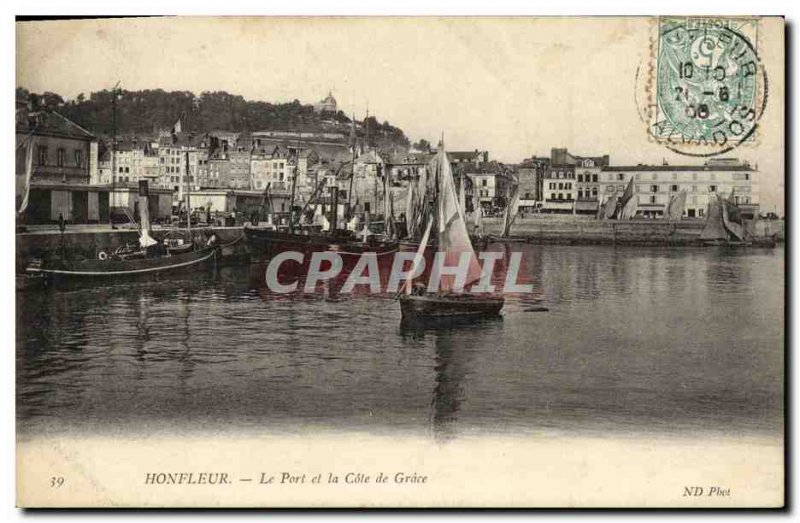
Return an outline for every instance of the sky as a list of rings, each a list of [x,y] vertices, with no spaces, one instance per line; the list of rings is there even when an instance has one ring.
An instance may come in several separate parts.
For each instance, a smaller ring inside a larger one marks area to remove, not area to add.
[[[637,72],[650,70],[654,18],[468,18],[301,18],[205,18],[185,17],[17,23],[17,85],[35,92],[54,91],[68,98],[112,87],[118,80],[125,90],[152,89],[202,91],[223,90],[252,100],[315,103],[332,90],[340,109],[361,119],[366,111],[403,129],[412,141],[424,138],[435,143],[442,134],[449,150],[488,150],[491,158],[514,164],[534,154],[548,155],[551,147],[564,147],[581,156],[610,155],[613,166],[642,163],[699,164],[704,160],[679,155],[649,140],[638,106]],[[761,211],[784,210],[784,75],[783,22],[779,19],[761,19],[756,46],[769,79],[770,95],[755,144],[746,144],[725,155],[757,164]]]

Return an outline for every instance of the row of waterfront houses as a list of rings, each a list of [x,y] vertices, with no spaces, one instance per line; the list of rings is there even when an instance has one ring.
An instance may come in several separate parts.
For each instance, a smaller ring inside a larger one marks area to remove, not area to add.
[[[301,205],[313,195],[320,201],[350,202],[359,211],[382,212],[385,206],[384,180],[395,194],[393,204],[400,214],[407,185],[418,180],[435,153],[431,151],[379,150],[349,142],[347,137],[285,131],[188,133],[175,129],[152,136],[124,136],[112,142],[100,140],[88,131],[53,111],[33,111],[17,108],[17,209],[23,208],[26,223],[47,223],[63,218],[76,223],[107,222],[112,211],[123,206],[137,215],[137,183],[146,179],[159,204],[158,214],[167,219],[189,191],[192,208],[226,212],[251,208],[261,201],[268,186],[276,211],[288,212],[293,191],[296,205]],[[489,160],[488,151],[448,151],[458,185],[464,184],[468,211],[477,200],[485,213],[502,211],[509,201],[514,186],[518,184],[519,208],[524,212],[592,214],[615,192],[622,192],[633,179],[640,215],[661,216],[671,197],[684,189],[687,193],[685,217],[703,218],[711,193],[731,193],[746,215],[758,215],[758,188],[755,168],[734,159],[709,160],[699,165],[612,165],[609,156],[576,156],[564,148],[552,148],[550,156],[534,156],[515,166]],[[30,191],[24,191],[28,171]]]
[[[759,214],[759,197],[756,177],[757,168],[733,158],[709,159],[700,164],[671,165],[664,161],[659,165],[611,165],[610,155],[594,156],[580,156],[572,154],[565,148],[553,148],[549,157],[534,156],[519,164],[520,205],[523,209],[551,213],[596,214],[600,205],[615,193],[621,194],[633,180],[634,197],[638,198],[639,214],[646,217],[662,217],[671,198],[683,190],[687,193],[684,216],[690,218],[704,218],[711,196],[717,193],[727,195],[731,194],[745,216],[754,217]]]

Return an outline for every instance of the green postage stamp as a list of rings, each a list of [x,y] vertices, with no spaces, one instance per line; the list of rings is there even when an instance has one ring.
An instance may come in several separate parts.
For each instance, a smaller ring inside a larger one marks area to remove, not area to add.
[[[650,133],[656,140],[676,152],[696,156],[710,156],[724,153],[744,143],[756,140],[758,122],[766,106],[768,85],[765,72],[757,53],[758,18],[724,18],[664,17],[659,19],[657,44],[655,50],[655,101]]]

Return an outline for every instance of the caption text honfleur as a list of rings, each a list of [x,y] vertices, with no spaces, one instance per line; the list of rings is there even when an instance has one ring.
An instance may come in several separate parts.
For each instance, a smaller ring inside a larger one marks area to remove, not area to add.
[[[261,472],[254,476],[235,477],[231,474],[224,472],[147,472],[144,481],[145,485],[217,485],[222,486],[240,483],[250,483],[262,485],[287,486],[296,485],[319,485],[323,484],[334,485],[386,485],[390,484],[401,485],[415,485],[428,484],[429,476],[415,472],[370,473],[356,472],[334,473],[330,472],[322,473],[301,473],[285,472],[271,473]]]

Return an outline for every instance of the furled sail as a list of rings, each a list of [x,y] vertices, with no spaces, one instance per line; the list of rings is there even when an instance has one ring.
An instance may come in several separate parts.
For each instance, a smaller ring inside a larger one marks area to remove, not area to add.
[[[681,219],[683,215],[687,194],[686,190],[682,190],[670,199],[665,216],[666,219],[676,221]]]
[[[505,210],[502,233],[502,237],[507,237],[510,232],[511,226],[517,214],[519,200],[518,185],[514,185],[512,189],[512,195]]]
[[[604,207],[602,211],[602,215],[604,219],[609,219],[613,218],[616,211],[618,197],[616,189],[611,195],[606,202]]]
[[[407,230],[406,233],[408,238],[413,238],[416,232],[416,228],[417,220],[415,216],[417,207],[416,194],[416,190],[417,184],[413,181],[409,181],[406,197],[406,209],[405,213],[406,219],[406,226]]]
[[[467,231],[458,202],[458,198],[449,161],[442,145],[437,156],[439,183],[437,215],[438,251],[445,252],[444,261],[446,266],[451,267],[457,266],[463,252],[468,255],[469,261],[465,284],[468,285],[480,278],[481,269]],[[451,275],[443,275],[441,282],[441,291],[450,292],[454,290],[455,277]]]
[[[701,232],[700,239],[705,240],[727,240],[728,236],[725,228],[724,228],[722,215],[723,211],[720,199],[715,193],[709,196],[709,202],[705,227]]]
[[[24,184],[21,190],[23,197],[19,208],[17,212],[18,214],[22,214],[27,208],[29,202],[30,188],[33,169],[33,159],[34,139],[32,135],[28,141],[25,153],[26,154],[25,161],[25,174],[23,182]]]
[[[620,203],[623,209],[634,196],[634,187],[633,178],[631,178],[620,200]]]
[[[635,195],[631,195],[625,202],[621,209],[619,213],[618,220],[628,220],[632,219],[635,215],[638,209],[638,197]],[[625,199],[623,196],[623,200]]]
[[[466,216],[465,218],[466,208],[466,175],[462,174],[460,178],[459,191],[459,208],[461,213],[461,217],[466,223]]]
[[[482,235],[484,232],[482,217],[482,208],[480,200],[480,194],[476,187],[475,187],[473,183],[473,216],[474,224],[477,230],[478,234]]]
[[[158,243],[150,234],[151,226],[149,212],[149,191],[148,182],[142,179],[139,183],[140,226],[140,234],[139,243],[142,248],[146,248]]]
[[[722,219],[724,227],[734,238],[735,240],[744,241],[746,236],[739,209],[732,203],[726,199],[722,201]]]

